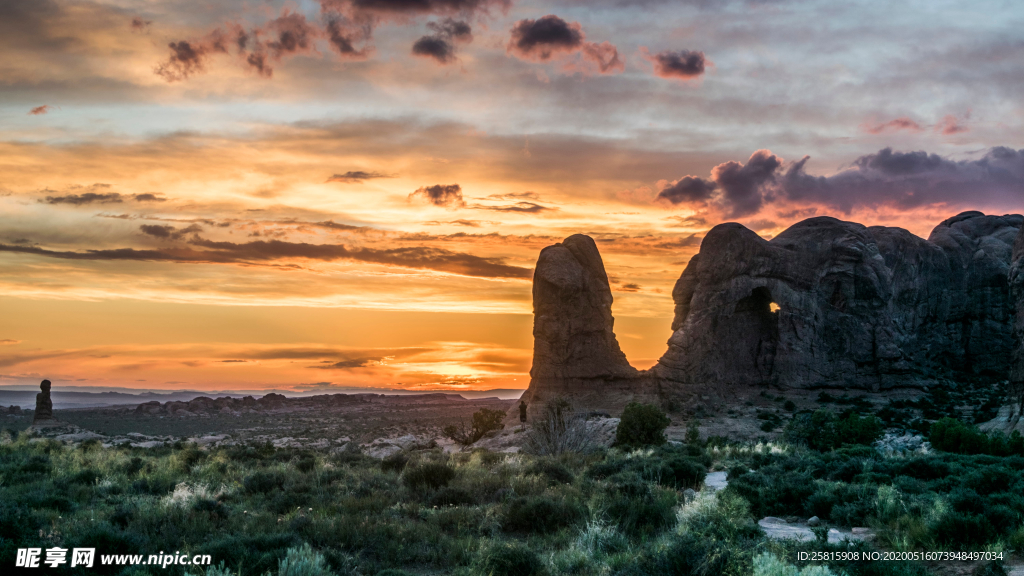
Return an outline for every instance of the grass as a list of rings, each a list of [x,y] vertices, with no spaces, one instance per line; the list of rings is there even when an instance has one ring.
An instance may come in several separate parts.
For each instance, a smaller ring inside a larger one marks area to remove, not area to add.
[[[408,452],[380,461],[351,452],[328,453],[258,444],[206,449],[183,443],[148,449],[34,441],[23,435],[0,444],[0,566],[12,566],[17,547],[97,547],[97,553],[153,554],[163,551],[211,555],[216,567],[192,572],[193,576],[288,574],[348,575],[453,574],[460,576],[538,574],[650,575],[692,574],[909,575],[926,573],[923,566],[910,562],[831,562],[822,567],[795,561],[797,551],[846,550],[848,545],[768,541],[755,521],[763,516],[817,516],[833,527],[871,526],[878,533],[877,546],[890,550],[1018,550],[1024,546],[1024,457],[935,452],[927,455],[885,456],[862,444],[822,452],[799,444],[707,442],[598,450],[592,453],[537,456],[486,452],[446,454],[437,449]],[[730,487],[717,493],[686,491],[699,488],[708,469],[729,470]],[[149,574],[136,568],[97,566],[79,574]],[[186,568],[170,566],[159,574],[184,574]],[[865,421],[843,417],[847,421],[862,430]]]

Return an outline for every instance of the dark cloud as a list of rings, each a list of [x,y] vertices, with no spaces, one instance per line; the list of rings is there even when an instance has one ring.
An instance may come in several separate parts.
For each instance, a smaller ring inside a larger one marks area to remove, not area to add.
[[[122,203],[126,200],[133,200],[137,202],[163,202],[168,199],[153,193],[146,193],[131,195],[124,195],[112,192],[91,192],[66,194],[62,195],[47,196],[39,202],[50,204],[84,205],[98,203]],[[97,190],[109,189],[111,185],[98,183],[86,187],[80,186],[72,186],[70,190],[80,189]]]
[[[220,39],[219,28],[211,37],[201,41],[178,41],[169,43],[170,55],[166,61],[158,65],[154,70],[156,74],[162,77],[168,82],[182,81],[194,75],[205,71],[206,62],[210,54],[216,52],[227,53],[227,46]]]
[[[434,185],[421,188],[409,195],[409,199],[421,198],[436,206],[451,207],[461,207],[465,205],[463,198],[461,186],[457,184],[449,185]]]
[[[31,115],[43,115],[48,113],[52,108],[50,105],[42,105],[33,108],[26,114]]]
[[[918,123],[907,117],[900,117],[890,121],[878,124],[870,125],[866,125],[861,128],[866,132],[872,134],[879,134],[885,132],[892,131],[907,130],[915,132],[923,130]]]
[[[499,200],[519,200],[523,199],[540,200],[540,196],[538,193],[530,191],[525,191],[523,192],[516,192],[501,194],[495,194],[487,196],[488,199]]]
[[[516,22],[510,33],[511,38],[507,46],[507,52],[525,60],[537,62],[546,62],[557,56],[579,54],[580,58],[597,66],[598,71],[603,74],[620,72],[624,71],[625,66],[615,46],[607,41],[600,43],[586,42],[584,33],[579,22],[568,22],[555,15],[548,15],[535,20],[526,19]],[[573,71],[587,72],[585,67],[570,65],[566,69]]]
[[[756,213],[763,205],[765,188],[774,183],[776,172],[782,165],[782,160],[767,150],[758,150],[752,154],[746,165],[731,161],[716,166],[712,171],[712,178],[721,190],[721,200],[729,209],[727,214],[731,217],[737,217]]]
[[[645,54],[646,58],[654,64],[654,74],[663,78],[673,78],[686,80],[697,78],[704,74],[707,62],[704,52],[682,50],[680,51],[665,51],[654,54]]]
[[[133,32],[147,32],[152,24],[152,21],[144,19],[140,16],[136,16],[131,19],[130,23],[130,27]]]
[[[188,243],[188,247],[169,248],[157,250],[126,248],[101,250],[71,251],[54,251],[41,248],[0,244],[0,252],[22,253],[61,259],[93,261],[103,260],[144,261],[196,263],[255,264],[293,259],[304,259],[324,261],[354,261],[418,269],[426,269],[461,275],[490,278],[530,278],[533,270],[506,264],[501,258],[488,258],[431,247],[409,247],[386,249],[363,248],[359,247],[349,248],[343,245],[295,243],[276,240],[263,240],[244,243],[218,242],[194,236]]]
[[[328,20],[325,30],[329,43],[340,56],[346,59],[363,59],[369,54],[370,48],[365,45],[371,34],[371,30],[368,24],[361,25],[354,25],[346,18],[335,16]],[[363,48],[358,49],[354,46],[358,42],[364,42]]]
[[[456,43],[467,43],[472,41],[472,30],[468,23],[447,18],[439,22],[431,22],[426,25],[434,32],[434,34],[422,37],[415,42],[412,49],[414,55],[432,58],[441,64],[448,64],[458,60],[456,53]]]
[[[756,213],[760,209],[776,180],[777,171],[782,165],[782,159],[767,150],[759,150],[753,153],[745,165],[734,161],[722,163],[712,169],[710,180],[688,175],[672,183],[659,193],[657,200],[667,200],[673,204],[685,204],[691,206],[707,206],[713,203],[725,212],[727,217],[739,217]]]
[[[511,30],[511,38],[507,48],[508,52],[524,59],[538,61],[547,61],[557,54],[577,51],[583,46],[584,36],[580,24],[575,22],[570,23],[554,15],[548,15],[535,20],[527,19],[518,21]]]
[[[164,202],[168,200],[161,195],[152,193],[143,193],[134,195],[133,199],[138,202]]]
[[[333,362],[326,361],[320,365],[314,366],[310,366],[310,368],[334,370],[332,369],[346,369],[372,366],[381,363],[382,357],[365,357],[363,358],[355,358],[341,361]]]
[[[100,193],[88,192],[80,194],[69,194],[61,196],[48,196],[43,200],[39,200],[48,204],[61,204],[82,205],[96,203],[119,203],[123,202],[123,196],[118,193]]]
[[[980,159],[955,161],[922,151],[900,152],[887,148],[859,158],[847,169],[830,176],[811,176],[804,171],[810,157],[805,157],[789,166],[779,180],[779,193],[790,201],[820,203],[846,212],[857,206],[890,205],[905,209],[932,204],[981,207],[990,206],[1024,206],[1024,151],[1005,147],[990,148]]]
[[[687,176],[671,183],[660,191],[657,198],[667,200],[673,204],[686,203],[706,202],[710,199],[714,192],[716,187],[716,183],[697,177]]]
[[[470,220],[462,219],[451,221],[432,221],[424,222],[424,225],[441,225],[446,224],[463,226],[470,227],[480,227],[482,223],[481,221]]]
[[[197,234],[204,229],[197,224],[193,224],[181,230],[169,225],[144,225],[140,225],[140,231],[145,234],[162,239],[179,240],[190,234]]]
[[[360,183],[366,180],[384,178],[389,178],[392,176],[377,172],[355,171],[348,171],[342,174],[335,174],[328,178],[326,182],[356,183]]]
[[[398,15],[421,14],[471,14],[490,11],[493,7],[505,11],[511,4],[511,0],[320,0],[323,7],[343,8],[347,5],[358,12],[375,13],[379,15],[394,14]]]
[[[474,208],[497,211],[504,212],[537,213],[556,209],[531,202],[523,201],[512,205],[500,206],[473,206]]]
[[[642,289],[640,285],[635,283],[629,283],[621,285],[618,289],[618,291],[627,292],[638,292]]]
[[[140,230],[145,234],[159,238],[170,238],[171,236],[176,230],[173,226],[167,225],[141,225]]]

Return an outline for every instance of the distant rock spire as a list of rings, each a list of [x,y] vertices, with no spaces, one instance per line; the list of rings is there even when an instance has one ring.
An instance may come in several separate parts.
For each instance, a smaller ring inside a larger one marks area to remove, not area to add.
[[[36,405],[33,420],[33,424],[44,422],[48,422],[53,420],[53,406],[50,396],[51,382],[48,380],[43,380],[40,385],[41,391],[36,397]]]

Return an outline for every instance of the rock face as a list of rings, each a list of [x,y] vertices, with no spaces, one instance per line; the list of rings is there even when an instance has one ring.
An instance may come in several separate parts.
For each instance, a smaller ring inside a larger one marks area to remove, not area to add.
[[[522,397],[527,403],[531,417],[537,414],[543,403],[557,396],[572,397],[580,408],[595,405],[607,406],[615,397],[641,392],[640,373],[629,364],[615,337],[611,309],[613,299],[604,265],[594,240],[587,236],[577,234],[542,250],[535,270],[533,288],[534,316],[534,353],[530,388]],[[518,408],[513,416],[518,422]]]
[[[1013,308],[1006,282],[1012,243],[1024,219],[1020,215],[990,216],[968,211],[939,224],[926,241],[900,228],[868,227],[827,217],[805,219],[768,242],[738,224],[723,224],[710,231],[673,290],[676,312],[668,350],[654,369],[659,376],[675,383],[792,388],[838,387],[875,391],[897,387],[919,387],[972,374],[1005,379],[1010,351]]]
[[[1013,250],[1012,263],[1009,274],[1008,281],[1010,285],[1011,295],[1016,306],[1016,313],[1014,333],[1015,347],[1010,377],[1011,385],[1019,394],[1022,403],[1024,403],[1024,227],[1022,227],[1016,238]],[[1018,407],[1018,413],[1024,410],[1024,404]]]
[[[828,217],[811,218],[795,225],[769,241],[737,223],[722,224],[710,230],[674,288],[675,315],[668,350],[653,369],[641,373],[630,367],[614,336],[609,283],[594,241],[578,234],[541,251],[534,278],[535,346],[530,388],[523,396],[529,403],[569,394],[592,407],[612,407],[624,401],[601,401],[602,397],[671,396],[679,392],[720,391],[748,387],[861,389],[875,391],[899,387],[924,387],[943,381],[975,377],[1003,380],[1010,374],[1015,312],[1024,289],[1022,215],[991,216],[967,211],[939,224],[926,241],[901,228],[869,227]],[[1015,238],[1017,247],[1014,273],[1010,270]],[[1018,362],[1017,378],[1024,380],[1024,368]],[[1017,317],[1017,332],[1024,330],[1024,320]],[[1016,286],[1012,301],[1010,283]]]
[[[51,382],[48,380],[43,380],[40,385],[41,391],[36,397],[36,405],[33,420],[33,424],[49,422],[53,421],[53,408],[50,396]]]

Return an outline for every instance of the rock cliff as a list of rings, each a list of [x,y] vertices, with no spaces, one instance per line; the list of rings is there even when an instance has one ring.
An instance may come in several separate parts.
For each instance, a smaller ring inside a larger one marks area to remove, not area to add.
[[[669,348],[654,370],[657,375],[674,383],[791,388],[837,387],[875,391],[897,387],[925,387],[939,380],[975,375],[1005,378],[1011,349],[1014,304],[1010,302],[1007,278],[1013,241],[1024,219],[1020,216],[989,216],[969,211],[942,222],[925,241],[900,228],[870,227],[826,217],[805,219],[768,242],[738,224],[723,224],[710,231],[673,290],[676,312]]]
[[[769,241],[737,223],[722,224],[710,230],[674,287],[675,315],[667,351],[652,370],[639,372],[629,365],[615,338],[611,311],[612,295],[596,244],[587,236],[575,235],[541,252],[534,278],[535,347],[530,387],[523,398],[532,403],[560,395],[571,395],[590,407],[613,407],[628,400],[629,394],[651,397],[767,386],[785,389],[836,388],[875,391],[900,387],[926,387],[938,382],[973,377],[1004,379],[1010,374],[1015,312],[1024,289],[1022,215],[991,216],[967,211],[939,224],[926,241],[900,228],[871,227],[824,216],[801,221]],[[1017,256],[1011,273],[1015,238]],[[1024,330],[1018,314],[1016,331]]]
[[[1009,282],[1012,296],[1016,305],[1015,333],[1015,347],[1010,379],[1012,384],[1024,400],[1024,227],[1022,227],[1016,238],[1013,251],[1012,262],[1009,274]],[[1024,406],[1018,408],[1019,413]]]

